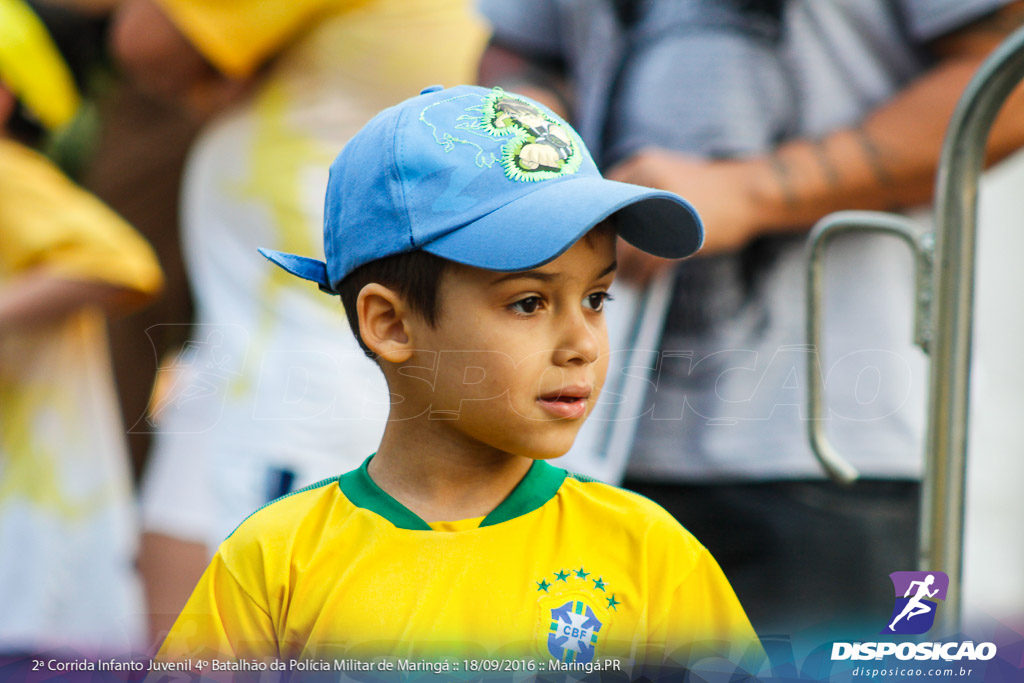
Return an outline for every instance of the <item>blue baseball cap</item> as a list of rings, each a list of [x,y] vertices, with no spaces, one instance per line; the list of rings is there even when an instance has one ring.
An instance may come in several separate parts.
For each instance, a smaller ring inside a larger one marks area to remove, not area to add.
[[[326,262],[263,248],[261,254],[289,272],[318,284],[323,291],[336,294],[339,283],[358,267],[378,259],[418,249],[455,262],[493,271],[520,271],[537,267],[558,257],[600,221],[615,213],[619,236],[638,248],[662,258],[683,258],[699,249],[704,237],[698,212],[684,199],[672,193],[603,179],[577,131],[548,109],[528,98],[498,89],[462,85],[445,90],[436,85],[372,118],[346,145],[331,166],[325,200],[324,243]]]

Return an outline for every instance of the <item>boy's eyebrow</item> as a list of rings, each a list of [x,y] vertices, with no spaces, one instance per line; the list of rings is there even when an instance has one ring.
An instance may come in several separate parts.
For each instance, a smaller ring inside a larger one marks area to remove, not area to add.
[[[532,279],[546,282],[550,282],[558,279],[562,276],[558,273],[547,273],[539,271],[532,270],[528,271],[520,271],[509,273],[495,279],[490,283],[493,285],[512,280],[521,279]]]
[[[562,277],[562,273],[550,273],[534,270],[513,272],[497,278],[491,282],[492,286],[507,281],[519,279],[532,279],[544,282],[552,282]],[[617,270],[617,261],[613,261],[592,279],[599,279],[616,270]]]
[[[609,274],[617,270],[617,260],[613,260],[610,264],[597,275],[594,279],[600,279]]]

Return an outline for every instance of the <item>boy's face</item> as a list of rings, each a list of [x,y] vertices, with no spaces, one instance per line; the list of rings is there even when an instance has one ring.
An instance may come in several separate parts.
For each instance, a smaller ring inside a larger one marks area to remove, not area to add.
[[[440,314],[436,326],[419,325],[415,337],[418,350],[409,364],[435,368],[433,388],[415,381],[407,397],[416,408],[429,408],[429,424],[458,440],[480,443],[506,452],[534,458],[554,458],[567,452],[584,420],[596,402],[608,365],[608,342],[603,307],[615,270],[615,233],[601,229],[580,240],[556,260],[528,272],[502,273],[455,265],[446,271],[439,288]]]

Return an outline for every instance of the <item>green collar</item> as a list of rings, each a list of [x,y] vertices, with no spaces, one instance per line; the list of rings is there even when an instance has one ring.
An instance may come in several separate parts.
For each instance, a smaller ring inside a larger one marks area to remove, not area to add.
[[[526,514],[542,506],[556,494],[566,476],[565,471],[537,459],[531,466],[527,473],[508,496],[481,522],[480,527],[495,525]],[[339,477],[338,486],[351,503],[380,515],[400,529],[431,531],[431,527],[418,516],[380,488],[368,475],[368,465],[373,456],[371,455],[359,468]]]

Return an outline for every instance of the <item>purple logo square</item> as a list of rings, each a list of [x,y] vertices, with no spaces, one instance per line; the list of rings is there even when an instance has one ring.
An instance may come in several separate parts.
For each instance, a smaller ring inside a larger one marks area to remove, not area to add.
[[[937,600],[945,600],[949,584],[948,576],[942,571],[899,571],[889,574],[894,588],[895,602],[892,614],[888,623],[882,634],[923,634],[932,628],[938,606]]]

